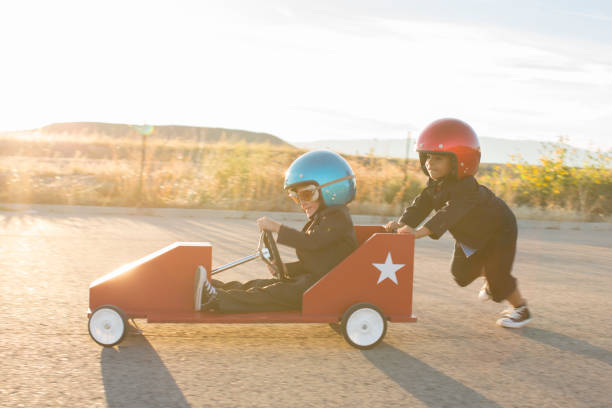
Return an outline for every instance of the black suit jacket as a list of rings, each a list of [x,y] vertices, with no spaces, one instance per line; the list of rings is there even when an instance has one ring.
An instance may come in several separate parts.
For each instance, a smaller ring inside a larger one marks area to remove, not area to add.
[[[293,277],[303,274],[310,274],[313,282],[319,279],[332,269],[358,247],[352,221],[348,209],[345,205],[328,207],[318,210],[300,231],[281,224],[277,239],[278,243],[295,248],[299,261],[286,264],[288,275]]]
[[[437,240],[448,230],[457,241],[477,250],[482,248],[499,233],[508,229],[516,229],[516,220],[513,213],[503,200],[499,198],[487,188],[478,184],[474,177],[469,176],[460,180],[454,179],[446,179],[439,181],[430,179],[426,188],[414,200],[410,207],[406,208],[399,221],[415,228],[435,209],[435,214],[425,225],[431,232],[430,237]]]

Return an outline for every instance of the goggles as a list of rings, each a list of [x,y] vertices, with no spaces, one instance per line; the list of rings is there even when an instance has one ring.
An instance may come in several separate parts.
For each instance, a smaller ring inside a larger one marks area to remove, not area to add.
[[[301,202],[310,202],[318,200],[319,196],[319,187],[313,185],[309,185],[300,189],[299,191],[289,190],[289,197],[294,201],[299,204]]]
[[[296,203],[305,202],[309,202],[318,200],[319,196],[319,191],[325,187],[342,181],[349,180],[356,177],[353,175],[349,175],[326,183],[319,186],[313,185],[312,184],[301,188],[300,191],[289,190],[289,197],[293,199]]]

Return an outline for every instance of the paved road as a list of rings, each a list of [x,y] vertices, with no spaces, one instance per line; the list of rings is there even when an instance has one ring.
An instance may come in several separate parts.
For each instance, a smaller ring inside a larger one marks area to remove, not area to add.
[[[102,349],[89,338],[86,327],[89,282],[109,271],[175,241],[212,241],[215,267],[252,252],[258,239],[253,220],[232,218],[225,213],[210,213],[189,217],[80,213],[0,211],[0,406],[141,407],[283,407],[322,406],[381,407],[402,406],[609,407],[612,395],[612,233],[608,230],[542,229],[521,229],[515,273],[535,315],[534,324],[520,330],[500,329],[493,324],[502,305],[477,301],[478,284],[463,289],[453,285],[448,269],[451,241],[447,237],[437,242],[421,239],[417,245],[414,308],[418,324],[391,324],[384,343],[375,350],[362,352],[352,348],[328,325],[185,325],[140,323],[145,335],[131,334],[118,348]],[[253,263],[227,273],[226,278],[265,276],[263,265]]]

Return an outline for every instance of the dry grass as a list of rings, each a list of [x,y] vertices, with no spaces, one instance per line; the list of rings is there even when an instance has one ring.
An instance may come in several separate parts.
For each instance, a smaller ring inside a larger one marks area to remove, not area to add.
[[[0,202],[127,206],[292,211],[296,209],[292,201],[288,200],[282,188],[285,171],[292,161],[305,151],[298,149],[260,144],[200,144],[184,141],[149,139],[146,146],[145,162],[141,162],[142,144],[140,139],[119,139],[96,135],[79,138],[62,135],[30,135],[18,138],[4,137],[0,150]],[[418,173],[414,163],[409,164],[410,171],[406,174],[404,161],[370,157],[346,156],[358,176],[358,198],[352,206],[354,211],[375,214],[398,214],[401,207],[422,187],[425,177]]]
[[[111,137],[93,134],[81,136],[27,132],[0,135],[0,203],[35,203],[87,205],[193,208],[282,211],[297,211],[296,207],[282,190],[284,172],[293,160],[305,151],[294,148],[261,144],[204,144],[197,141],[149,138],[146,144],[145,160],[142,161],[142,139],[138,137]],[[478,179],[515,208],[520,218],[536,219],[590,221],[610,221],[609,207],[592,204],[611,201],[606,199],[610,193],[610,169],[587,167],[585,171],[563,167],[563,171],[596,181],[585,194],[586,189],[563,190],[564,200],[558,200],[559,182],[552,189],[546,183],[551,167],[550,161],[541,167],[499,166],[483,165]],[[351,207],[353,213],[395,216],[419,193],[426,181],[417,162],[368,156],[344,156],[356,172],[358,193]],[[586,201],[592,205],[577,205]],[[540,178],[533,182],[534,173]],[[550,190],[550,199],[545,195]]]

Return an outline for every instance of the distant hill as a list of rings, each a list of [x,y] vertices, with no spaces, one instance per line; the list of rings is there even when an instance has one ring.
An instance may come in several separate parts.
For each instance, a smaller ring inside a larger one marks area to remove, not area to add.
[[[204,143],[213,143],[224,142],[231,143],[242,142],[260,144],[268,143],[272,145],[283,146],[292,146],[280,138],[270,134],[231,129],[186,126],[170,125],[163,125],[161,126],[154,126],[154,130],[150,137],[157,138],[179,140],[192,140]],[[70,122],[68,123],[55,123],[43,127],[37,130],[43,134],[86,135],[100,135],[119,138],[139,135],[131,125],[125,124],[102,123],[96,122]]]
[[[407,139],[391,139],[319,140],[289,143],[278,137],[271,134],[232,129],[170,125],[155,126],[150,137],[166,140],[177,140],[194,141],[198,143],[232,143],[243,142],[251,144],[268,144],[277,146],[296,147],[310,150],[325,148],[344,154],[357,155],[372,155],[393,158],[405,158],[407,154],[409,158],[416,159],[417,155],[413,148],[407,149]],[[483,163],[500,163],[517,162],[519,156],[529,164],[539,164],[539,158],[551,150],[551,143],[533,140],[514,140],[486,137],[480,137]],[[4,132],[0,134],[23,134],[70,135],[78,139],[81,136],[104,136],[114,138],[141,137],[133,125],[95,122],[68,122],[51,124],[38,129],[13,132]],[[576,150],[568,158],[567,164],[577,166],[582,165],[590,151],[565,145],[570,150]]]
[[[294,142],[295,146],[307,149],[325,148],[345,154],[367,155],[371,153],[377,156],[400,158],[405,158],[407,153],[407,139],[361,139],[359,140],[319,140],[308,142]],[[550,143],[531,140],[513,140],[485,137],[480,137],[482,156],[482,162],[491,163],[498,163],[517,162],[512,158],[520,155],[522,159],[532,164],[539,164],[539,157],[550,150]],[[572,159],[567,161],[573,165],[581,165],[589,151],[565,145],[569,149],[576,149],[576,153],[571,155]],[[408,152],[410,158],[417,159],[417,154],[412,147]],[[411,143],[415,142],[413,138]]]

